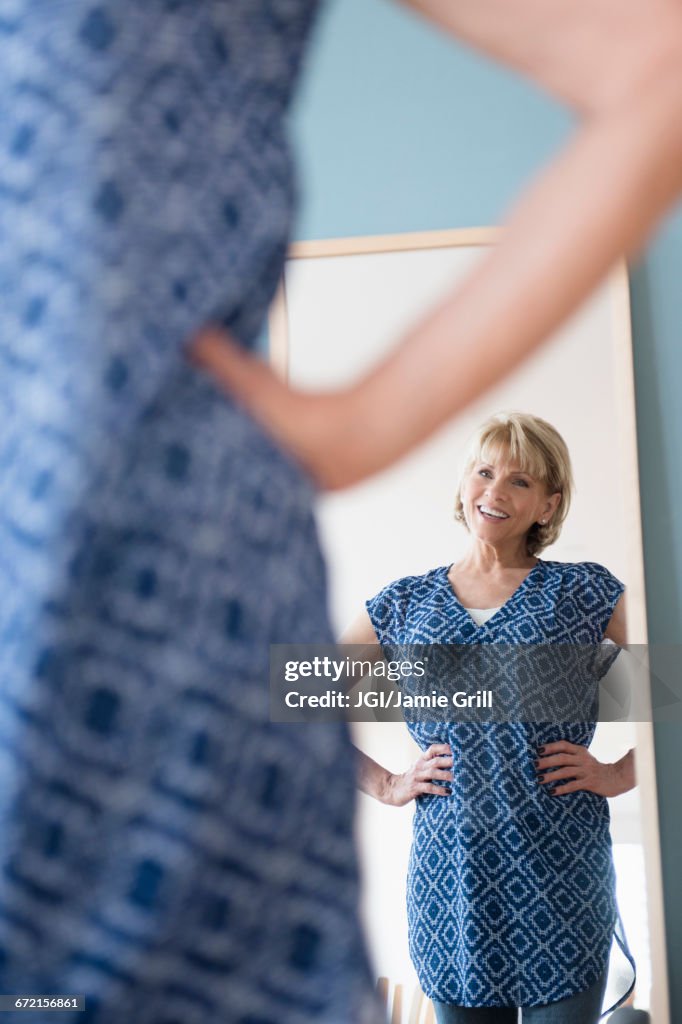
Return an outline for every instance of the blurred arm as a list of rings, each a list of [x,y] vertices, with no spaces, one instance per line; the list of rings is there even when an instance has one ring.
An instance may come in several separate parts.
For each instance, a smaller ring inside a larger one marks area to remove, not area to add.
[[[343,488],[390,465],[517,366],[543,342],[601,280],[619,257],[635,252],[682,190],[682,8],[677,0],[551,0],[412,0],[412,5],[446,29],[522,71],[576,106],[585,115],[575,136],[526,191],[508,216],[501,242],[445,300],[402,338],[393,353],[356,385],[328,394],[306,395],[288,387],[263,366],[227,343],[224,333],[208,328],[195,339],[194,358],[223,382],[324,487]]]

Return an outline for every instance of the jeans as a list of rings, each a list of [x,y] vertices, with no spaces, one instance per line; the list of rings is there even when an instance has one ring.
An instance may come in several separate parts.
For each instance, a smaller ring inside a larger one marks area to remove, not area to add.
[[[571,997],[547,1005],[522,1008],[521,1017],[523,1024],[597,1024],[601,1011],[606,982],[606,973],[590,988]],[[467,1008],[449,1004],[433,1002],[437,1024],[517,1024],[517,1009],[504,1007]]]

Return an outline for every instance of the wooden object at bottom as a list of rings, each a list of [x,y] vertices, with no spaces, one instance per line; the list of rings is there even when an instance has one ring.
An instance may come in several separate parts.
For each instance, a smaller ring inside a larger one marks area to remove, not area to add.
[[[400,984],[392,984],[387,977],[380,977],[377,982],[377,992],[381,1005],[386,1011],[388,1024],[435,1024],[435,1015],[432,1003],[429,1001],[418,986],[413,991],[407,1019],[403,1018],[404,998],[404,986]]]

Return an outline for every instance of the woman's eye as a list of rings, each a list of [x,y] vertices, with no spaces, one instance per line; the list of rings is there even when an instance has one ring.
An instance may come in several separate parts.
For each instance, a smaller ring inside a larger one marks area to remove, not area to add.
[[[520,479],[514,482],[518,486],[527,488],[529,486],[527,481]]]
[[[485,469],[481,469],[480,471],[479,469],[479,475],[485,477],[491,477],[491,474],[489,470]]]

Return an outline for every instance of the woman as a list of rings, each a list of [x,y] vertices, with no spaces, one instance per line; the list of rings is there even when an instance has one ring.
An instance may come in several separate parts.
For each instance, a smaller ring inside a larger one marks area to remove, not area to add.
[[[435,1002],[438,1024],[516,1021],[517,1007],[523,1007],[524,1021],[547,1024],[591,1024],[599,1018],[606,979],[607,962],[617,918],[606,799],[634,786],[632,751],[615,765],[600,764],[588,751],[596,723],[549,724],[535,721],[492,724],[417,722],[407,724],[424,753],[405,775],[392,775],[365,755],[361,755],[361,788],[386,803],[400,805],[417,798],[408,885],[411,954],[424,991]],[[596,679],[614,658],[607,652],[594,661],[594,647],[607,638],[621,645],[625,639],[623,585],[600,564],[541,561],[537,554],[558,538],[571,501],[571,469],[566,445],[553,427],[535,416],[515,414],[492,417],[476,433],[457,495],[455,516],[470,531],[470,548],[458,563],[392,582],[367,603],[367,610],[345,637],[343,642],[383,644],[571,644],[591,652],[590,671]]]
[[[283,121],[316,9],[315,0],[149,0],[68,0],[52,5],[22,0],[0,5],[0,86],[8,113],[0,132],[0,284],[0,491],[0,735],[0,992],[85,996],[85,1010],[65,1017],[84,1023],[186,1024],[374,1020],[374,1000],[357,913],[350,742],[342,725],[293,730],[270,723],[266,680],[270,643],[332,638],[324,607],[324,573],[312,512],[313,486],[297,465],[186,356],[186,342],[202,323],[221,322],[246,348],[254,345],[279,278],[293,209],[293,173]]]
[[[152,1022],[359,1021],[372,1014],[371,987],[357,921],[348,736],[343,729],[293,731],[269,723],[266,685],[269,644],[330,638],[324,606],[324,571],[314,529],[311,479],[340,487],[394,460],[538,345],[625,249],[639,244],[682,187],[679,126],[682,19],[675,0],[634,3],[624,19],[620,0],[557,8],[549,18],[530,0],[518,0],[510,21],[505,0],[458,4],[419,0],[415,5],[443,27],[534,76],[586,116],[578,138],[519,208],[508,240],[461,291],[361,388],[299,400],[249,360],[281,273],[295,193],[285,118],[317,6],[316,0],[65,0],[57,4],[12,0],[0,13],[0,89],[6,101],[0,136],[0,220],[2,227],[0,330],[0,549],[3,775],[0,845],[0,991],[86,994],[88,1020]],[[278,406],[267,432],[185,356],[198,333],[194,356],[228,386],[255,381],[257,394]],[[576,52],[576,33],[598,41]]]

